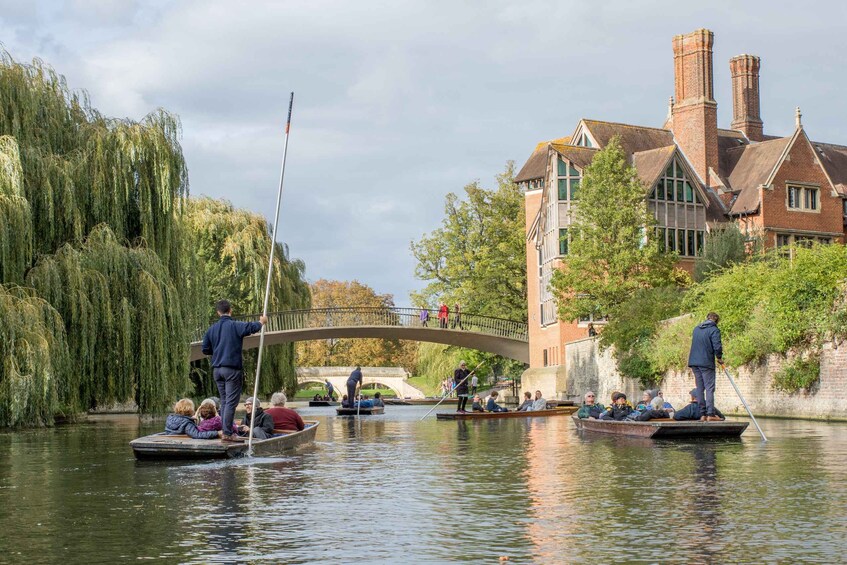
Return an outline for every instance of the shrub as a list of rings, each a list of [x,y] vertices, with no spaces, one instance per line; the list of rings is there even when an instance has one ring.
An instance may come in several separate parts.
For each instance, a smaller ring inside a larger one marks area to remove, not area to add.
[[[773,384],[774,388],[787,392],[796,392],[802,389],[808,390],[819,380],[820,374],[820,356],[816,354],[804,359],[799,357],[788,363],[779,371],[774,375]]]

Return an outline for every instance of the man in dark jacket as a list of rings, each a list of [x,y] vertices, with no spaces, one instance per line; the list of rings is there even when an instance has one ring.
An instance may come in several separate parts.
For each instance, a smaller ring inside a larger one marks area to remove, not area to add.
[[[722,351],[721,334],[718,328],[719,317],[716,313],[712,312],[707,315],[707,319],[694,329],[688,364],[694,374],[699,403],[701,408],[701,419],[709,421],[719,421],[720,419],[715,412],[714,400],[715,384],[715,358],[722,365]]]
[[[673,419],[678,421],[695,420],[701,420],[701,408],[699,400],[699,391],[696,389],[691,389],[690,394],[691,398],[690,403],[683,408],[674,412],[673,415]],[[715,415],[716,415],[720,421],[725,419],[724,415],[716,408],[714,408]]]
[[[259,439],[267,439],[273,436],[274,430],[274,423],[272,415],[264,411],[261,407],[259,399],[249,398],[245,401],[246,413],[239,428],[240,432],[249,435],[251,424],[251,416],[253,409],[253,404],[255,401],[255,422],[252,427],[253,431],[253,437]]]
[[[470,372],[467,368],[465,361],[461,361],[459,367],[454,372],[454,389],[458,397],[457,412],[463,413],[466,412],[466,406],[469,392],[468,379]]]
[[[584,419],[592,418],[597,419],[606,410],[603,404],[596,402],[596,394],[592,391],[588,391],[584,396],[584,402],[577,412],[577,418]]]
[[[355,407],[357,387],[361,388],[363,381],[363,376],[360,366],[356,366],[346,381],[346,385],[348,393],[348,397],[349,407]]]
[[[224,434],[221,441],[241,441],[238,437],[227,433],[232,429],[235,411],[241,395],[243,384],[243,363],[242,354],[244,337],[257,333],[268,320],[262,315],[259,322],[238,322],[231,319],[231,304],[226,300],[221,300],[215,306],[220,319],[209,328],[203,338],[202,351],[205,355],[210,355],[214,379],[218,389],[222,404],[221,415]]]

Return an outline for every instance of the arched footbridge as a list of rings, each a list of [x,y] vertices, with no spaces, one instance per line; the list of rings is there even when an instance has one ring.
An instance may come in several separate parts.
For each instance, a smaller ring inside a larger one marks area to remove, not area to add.
[[[429,320],[423,323],[420,318],[421,309],[414,308],[358,307],[337,307],[297,310],[269,313],[265,336],[265,345],[272,345],[300,341],[347,338],[368,338],[401,339],[459,346],[492,353],[523,362],[529,363],[529,348],[526,322],[479,315],[462,313],[459,321],[451,311],[446,328],[440,326],[436,311],[431,309]],[[195,361],[204,357],[200,347],[204,328],[196,333],[190,348],[190,360]],[[259,340],[258,334],[244,339],[244,349],[257,348]],[[233,317],[239,320],[257,320],[259,315]]]

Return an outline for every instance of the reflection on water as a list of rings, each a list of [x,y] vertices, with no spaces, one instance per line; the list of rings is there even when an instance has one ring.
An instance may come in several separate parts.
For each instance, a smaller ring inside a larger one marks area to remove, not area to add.
[[[625,561],[701,563],[751,561],[761,562],[838,561],[847,527],[847,496],[842,486],[847,475],[847,425],[804,422],[764,421],[770,443],[761,444],[754,433],[736,441],[672,442],[576,434],[569,418],[491,420],[471,422],[418,421],[428,407],[389,407],[384,417],[335,418],[331,409],[303,409],[322,421],[315,444],[287,457],[214,462],[136,463],[127,444],[131,438],[157,430],[162,422],[140,423],[137,418],[121,417],[53,429],[0,434],[0,561],[66,562],[110,562],[148,558],[190,563],[262,561],[294,563],[335,562],[491,562],[506,554],[516,563]]]

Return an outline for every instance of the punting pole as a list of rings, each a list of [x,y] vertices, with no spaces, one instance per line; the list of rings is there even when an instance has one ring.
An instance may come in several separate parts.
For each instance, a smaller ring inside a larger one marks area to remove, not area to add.
[[[736,384],[725,365],[722,363],[720,364],[738,396],[748,413],[750,417],[755,425],[761,436],[763,441],[767,442],[768,441],[766,437],[749,407]]]
[[[263,310],[263,316],[267,316],[268,312],[270,291],[279,218],[287,153],[294,96],[294,92],[291,92],[285,133],[283,153],[275,213],[269,257],[268,273],[265,292]],[[265,325],[263,324],[261,329],[253,394],[253,399],[257,398],[259,387],[259,383],[265,334]],[[250,427],[248,439],[248,455],[252,455],[253,425],[255,416],[256,402],[253,402],[251,412]]]
[[[436,409],[447,396],[452,392],[461,384],[467,380],[470,376],[474,374],[477,369],[481,366],[483,362],[481,362],[463,379],[458,383],[454,383],[453,387],[449,391],[444,394],[437,404],[424,415],[420,420],[421,421],[423,420]]]

